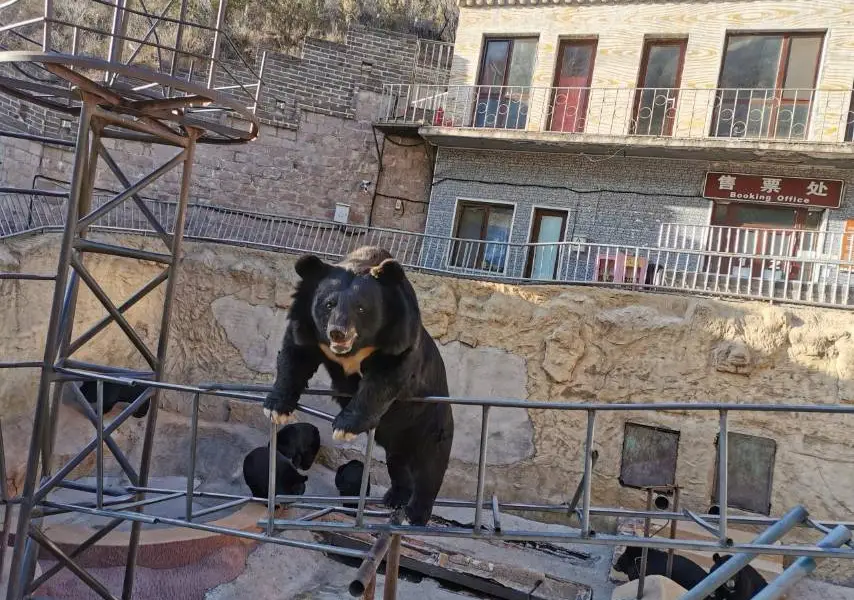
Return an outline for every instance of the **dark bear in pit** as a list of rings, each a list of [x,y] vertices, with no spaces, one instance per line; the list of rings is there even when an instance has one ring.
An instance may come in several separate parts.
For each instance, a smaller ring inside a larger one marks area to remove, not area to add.
[[[103,381],[103,411],[105,415],[109,413],[117,403],[132,403],[146,390],[145,386],[138,384],[130,385],[126,385],[113,382]],[[93,380],[82,381],[80,386],[80,390],[87,401],[92,405],[93,409],[97,410],[97,382]],[[148,412],[150,401],[145,401],[134,411],[133,416],[137,418],[144,417]]]
[[[277,433],[277,451],[290,460],[296,468],[305,471],[309,469],[318,455],[321,444],[319,429],[310,423],[294,423],[282,427]]]
[[[670,579],[687,590],[695,586],[709,574],[700,566],[691,560],[674,553],[672,570]],[[626,574],[630,580],[637,580],[640,576],[642,553],[642,548],[629,546],[617,561],[614,567],[617,571]],[[654,549],[648,549],[646,575],[659,575],[666,576],[668,556],[666,552]]]
[[[717,600],[748,600],[752,598],[767,586],[767,582],[754,567],[747,565],[716,590],[714,598]],[[728,555],[721,556],[716,552],[713,556],[713,565],[711,569],[712,573],[727,561],[731,557]]]
[[[260,498],[267,498],[269,491],[269,445],[256,448],[246,455],[243,464],[244,481],[250,489],[253,497]],[[277,451],[276,466],[276,495],[301,495],[305,493],[307,477],[299,473],[290,460]]]
[[[278,357],[276,380],[264,404],[266,414],[277,424],[289,421],[303,389],[321,364],[328,370],[334,390],[352,396],[335,398],[342,409],[332,422],[334,440],[349,440],[376,427],[376,442],[385,449],[391,485],[383,500],[390,508],[404,508],[409,523],[422,525],[428,522],[448,465],[453,436],[453,417],[450,405],[406,400],[413,397],[448,396],[445,366],[435,343],[422,324],[416,294],[401,265],[383,248],[362,247],[337,264],[328,264],[312,254],[299,257],[294,268],[300,277],[288,315],[289,322]]]
[[[341,496],[359,496],[360,492],[361,482],[364,471],[364,465],[362,461],[354,459],[342,465],[337,469],[335,479],[335,484],[338,491]],[[358,504],[350,503],[344,503],[344,507],[349,508],[356,508]],[[366,495],[370,497],[370,479],[368,479]]]

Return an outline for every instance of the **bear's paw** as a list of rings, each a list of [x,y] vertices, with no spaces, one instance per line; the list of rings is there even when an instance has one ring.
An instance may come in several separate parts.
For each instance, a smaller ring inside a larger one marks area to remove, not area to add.
[[[333,439],[337,441],[350,442],[354,441],[359,435],[339,429],[334,429],[332,435]]]
[[[295,413],[286,414],[267,408],[263,409],[265,416],[275,423],[280,425],[284,425],[288,424],[297,420]]]

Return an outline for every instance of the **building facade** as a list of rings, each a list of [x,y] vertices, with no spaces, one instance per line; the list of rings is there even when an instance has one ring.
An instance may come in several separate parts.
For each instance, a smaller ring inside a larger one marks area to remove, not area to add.
[[[442,252],[431,252],[424,266],[525,279],[573,281],[629,282],[756,294],[772,291],[783,299],[848,304],[854,224],[854,108],[854,5],[833,0],[741,0],[710,2],[687,0],[580,0],[549,2],[510,0],[462,0],[449,86],[387,85],[380,122],[396,128],[411,126],[438,148],[426,235],[449,238]]]

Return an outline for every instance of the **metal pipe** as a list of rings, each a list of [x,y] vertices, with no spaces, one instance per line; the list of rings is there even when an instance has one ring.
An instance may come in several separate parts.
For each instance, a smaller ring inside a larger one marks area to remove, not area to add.
[[[277,439],[277,424],[271,420],[269,426],[268,461],[268,493],[267,504],[268,520],[266,530],[268,536],[273,535],[273,525],[275,510],[275,501],[277,490],[277,460],[278,456]]]
[[[590,512],[593,462],[592,458],[595,422],[596,412],[591,410],[587,414],[587,424],[585,444],[585,456],[583,481],[581,528],[582,537],[587,538],[590,533]]]
[[[186,496],[185,517],[187,521],[192,521],[193,517],[193,510],[195,471],[197,456],[197,442],[199,411],[200,393],[193,394],[191,421],[189,459],[186,488],[187,492]]]
[[[379,535],[361,564],[355,576],[349,585],[348,589],[351,596],[355,597],[362,596],[366,591],[370,582],[375,579],[378,566],[386,555],[391,545],[391,534],[382,534]]]
[[[473,529],[475,535],[479,535],[481,529],[483,504],[484,500],[485,486],[486,462],[486,455],[488,438],[489,406],[483,406],[482,413],[477,480],[475,510]]]
[[[501,531],[500,511],[499,506],[497,495],[493,492],[492,501],[493,525],[494,531],[499,532]]]
[[[41,281],[55,281],[55,275],[45,275],[25,273],[18,273],[10,272],[8,273],[0,273],[0,280],[18,280]]]
[[[756,556],[759,552],[744,552],[733,555],[725,562],[697,585],[682,596],[681,600],[703,600],[711,594],[742,569]],[[801,504],[792,509],[779,520],[754,539],[754,544],[773,544],[798,524],[804,522],[808,516],[808,511]]]
[[[668,552],[668,556],[666,570],[666,577],[671,579],[674,556],[674,552],[671,548]],[[674,489],[674,511],[678,512],[680,508],[680,488],[677,484]],[[669,538],[672,540],[676,538],[678,522],[676,519],[670,519],[670,525]]]
[[[814,571],[817,565],[815,559],[811,557],[801,557],[786,569],[753,598],[753,600],[776,600],[783,597],[787,591],[796,583]],[[829,533],[820,542],[816,545],[823,548],[836,548],[849,542],[852,537],[851,531],[846,527],[838,526]]]
[[[383,600],[396,600],[401,548],[401,535],[395,534],[391,536],[391,544],[389,549],[386,562]]]
[[[2,532],[0,535],[0,573],[4,572],[6,548],[7,549],[11,523],[11,515],[12,511],[9,499],[7,479],[6,459],[4,441],[2,433],[2,419],[0,419],[0,499],[3,505],[4,513]]]
[[[170,62],[170,68],[169,72],[170,76],[174,77],[178,63],[178,59],[183,38],[183,30],[185,23],[188,0],[181,0],[176,34],[175,45]]]
[[[207,88],[212,87],[214,78],[216,64],[219,58],[221,31],[223,25],[227,3],[227,0],[219,0],[219,3],[214,31],[213,47],[212,49],[207,82]]]
[[[213,514],[218,512],[247,504],[251,500],[248,498],[240,498],[233,501],[214,506],[196,511],[193,515],[194,518],[205,516],[209,514]]]
[[[104,414],[104,408],[103,381],[96,381],[97,411],[96,425],[97,433],[96,466],[96,505],[99,509],[103,508],[103,500],[104,492],[103,488],[104,482],[104,457],[103,453],[104,439],[104,426],[103,422]]]
[[[368,433],[362,477],[360,483],[360,490],[356,516],[356,523],[358,527],[364,524],[364,515],[367,493],[367,489],[369,484],[373,450],[374,450],[376,429],[371,429]]]
[[[638,580],[638,585],[636,599],[641,600],[643,597],[648,561],[648,548],[643,546],[641,553],[641,562]],[[647,511],[651,512],[653,504],[653,489],[648,487],[647,494]],[[647,516],[644,520],[644,538],[649,538],[650,532],[651,518]]]
[[[51,52],[52,23],[53,17],[53,0],[44,0],[44,22],[42,46],[42,52]]]
[[[106,600],[118,600],[102,584],[61,550],[58,546],[41,533],[39,529],[33,527],[30,531],[30,537],[51,554],[58,561],[71,571],[93,591]]]
[[[97,253],[124,258],[128,258],[149,261],[164,264],[171,265],[173,261],[173,257],[169,255],[155,252],[123,247],[105,243],[86,240],[80,240],[75,244],[75,248],[82,252],[88,252]]]
[[[49,420],[49,398],[54,362],[60,338],[60,308],[63,302],[69,271],[70,258],[75,234],[73,227],[67,226],[64,231],[59,253],[57,274],[45,342],[44,358],[40,378],[22,496],[22,501],[19,513],[7,595],[7,600],[21,600],[25,590],[24,555],[34,503],[39,459]],[[84,95],[78,125],[77,144],[72,173],[72,183],[67,207],[66,224],[76,223],[78,206],[86,165],[86,153],[94,104],[92,99]],[[45,45],[49,43],[47,28],[45,34]]]
[[[169,265],[169,274],[165,289],[157,353],[157,367],[154,378],[158,381],[162,380],[170,330],[171,320],[178,280],[178,269],[182,252],[186,214],[190,191],[191,178],[197,140],[201,133],[198,129],[188,128],[185,160],[183,165],[179,198],[175,220],[174,233],[170,250],[172,260]],[[140,476],[140,486],[147,485],[153,448],[159,401],[159,391],[155,391],[151,399],[147,419],[141,459]],[[134,579],[141,523],[137,520],[132,526],[129,541],[127,564],[123,586],[123,600],[132,600]]]
[[[123,10],[128,0],[115,0],[115,7],[109,40],[108,62],[113,63],[120,63],[122,56],[127,18]],[[112,72],[108,70],[105,74],[105,81],[110,83],[112,76]]]
[[[728,492],[728,433],[727,410],[721,410],[719,414],[718,461],[718,504],[720,508],[720,518],[718,524],[718,533],[719,541],[721,546],[727,546],[729,541],[727,534]]]
[[[577,506],[581,498],[583,491],[584,479],[583,475],[576,488],[576,490],[570,502],[566,508],[567,517],[573,515],[576,511]],[[595,466],[598,459],[598,451],[593,449],[591,469]]]

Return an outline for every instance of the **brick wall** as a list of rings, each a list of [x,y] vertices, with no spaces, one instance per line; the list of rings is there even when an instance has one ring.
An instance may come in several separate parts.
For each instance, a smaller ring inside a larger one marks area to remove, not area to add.
[[[222,147],[203,145],[197,151],[191,201],[274,213],[328,219],[333,216],[336,202],[350,204],[350,223],[367,223],[371,213],[373,225],[423,231],[429,190],[431,162],[421,141],[395,138],[387,140],[372,128],[383,83],[409,82],[416,55],[417,39],[413,36],[353,27],[342,44],[310,39],[306,40],[300,57],[268,53],[260,101],[261,133],[258,139],[245,145]],[[0,94],[0,127],[70,139],[77,125],[66,117]],[[158,166],[174,154],[174,149],[121,141],[104,142],[132,181]],[[49,145],[40,150],[36,171],[46,176],[68,180],[73,152]],[[174,199],[179,191],[176,171],[155,182],[144,194],[163,199]],[[228,69],[246,84],[252,81],[248,68],[232,61]],[[100,172],[97,185],[108,189],[119,186],[110,173]],[[359,189],[361,181],[372,181],[367,193]],[[0,186],[11,180],[0,170]],[[381,153],[384,167],[377,184]],[[196,73],[194,79],[203,80],[207,74]],[[15,185],[23,185],[23,177],[17,177]]]
[[[660,223],[708,225],[710,218],[710,201],[700,198],[705,173],[710,170],[790,176],[841,179],[846,181],[846,196],[841,209],[828,211],[827,231],[842,232],[845,219],[854,218],[854,171],[800,168],[791,165],[779,166],[613,157],[607,158],[570,155],[497,152],[441,148],[438,153],[426,233],[444,236],[452,234],[457,199],[467,199],[509,203],[515,206],[511,242],[523,243],[528,241],[534,206],[568,209],[569,213],[567,237],[583,236],[592,243],[646,246],[656,246]],[[513,185],[489,184],[484,182],[505,182]]]

